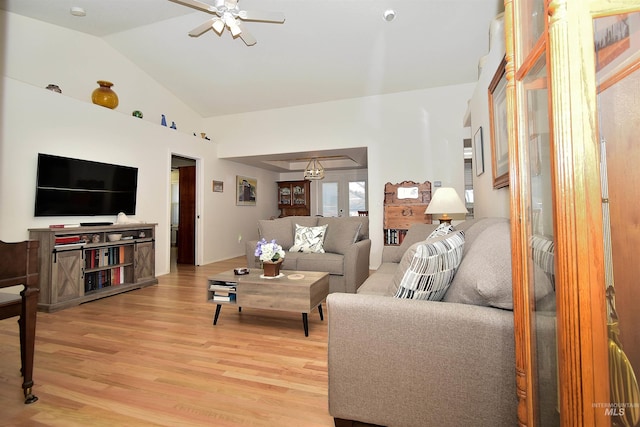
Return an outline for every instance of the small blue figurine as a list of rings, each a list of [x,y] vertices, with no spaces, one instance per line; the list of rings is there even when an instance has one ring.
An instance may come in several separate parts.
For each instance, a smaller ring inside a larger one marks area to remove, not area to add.
[[[164,114],[162,114],[161,125],[163,126],[167,126],[166,118]]]
[[[170,127],[170,128],[175,130],[177,129],[176,125],[174,121],[172,121],[172,123]]]

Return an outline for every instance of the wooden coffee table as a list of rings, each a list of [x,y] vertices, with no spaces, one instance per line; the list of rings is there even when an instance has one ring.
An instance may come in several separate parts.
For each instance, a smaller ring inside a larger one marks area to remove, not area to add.
[[[226,271],[209,277],[207,283],[207,300],[217,305],[212,325],[216,325],[221,309],[223,305],[235,305],[241,311],[242,307],[297,312],[302,313],[302,317],[305,336],[308,336],[308,314],[317,306],[320,317],[323,321],[322,302],[329,294],[329,274],[325,272],[295,271],[281,270],[282,277],[270,279],[261,278],[263,271],[259,269],[250,269],[250,273],[246,275],[235,275],[233,270]],[[229,294],[233,294],[230,301],[221,301],[214,299],[215,288],[219,288],[226,285]]]

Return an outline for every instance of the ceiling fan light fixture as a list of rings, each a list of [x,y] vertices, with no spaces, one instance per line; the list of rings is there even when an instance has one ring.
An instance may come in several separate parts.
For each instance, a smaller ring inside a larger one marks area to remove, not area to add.
[[[247,46],[253,46],[257,42],[254,36],[245,30],[241,21],[259,21],[273,23],[282,23],[286,20],[284,16],[281,12],[259,11],[251,11],[241,10],[238,4],[238,0],[213,0],[213,5],[206,3],[202,0],[169,0],[205,12],[214,16],[189,32],[189,36],[194,37],[198,37],[210,29],[213,29],[218,35],[222,35],[225,27],[228,27],[234,38],[239,37],[244,41]]]
[[[227,12],[225,12],[222,18],[224,20],[224,24],[229,28],[233,36],[234,37],[235,37],[241,33],[241,29],[236,21],[236,19],[231,13]]]
[[[309,180],[320,180],[324,178],[324,168],[321,164],[319,160],[312,158],[309,162],[304,172],[304,179]]]
[[[213,30],[218,34],[221,35],[225,27],[225,23],[220,19],[215,19],[212,25]]]

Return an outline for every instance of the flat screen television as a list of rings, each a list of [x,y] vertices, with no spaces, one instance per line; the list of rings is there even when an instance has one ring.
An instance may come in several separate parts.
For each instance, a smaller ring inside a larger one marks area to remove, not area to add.
[[[121,212],[130,215],[135,215],[138,168],[63,157],[39,153],[37,168],[37,182],[35,202],[35,217],[52,216],[83,216],[116,215]]]

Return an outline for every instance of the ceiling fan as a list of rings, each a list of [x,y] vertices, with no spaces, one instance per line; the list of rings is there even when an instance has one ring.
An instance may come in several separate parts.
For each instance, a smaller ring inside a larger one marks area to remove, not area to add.
[[[251,46],[255,44],[256,40],[244,27],[242,21],[257,21],[278,23],[282,23],[286,20],[284,16],[281,12],[258,11],[250,11],[240,10],[238,4],[238,0],[214,0],[213,5],[208,4],[197,0],[170,0],[211,14],[215,16],[189,32],[189,36],[197,37],[212,28],[220,36],[223,32],[226,26],[229,30],[234,38],[238,36],[244,41],[247,46]]]

